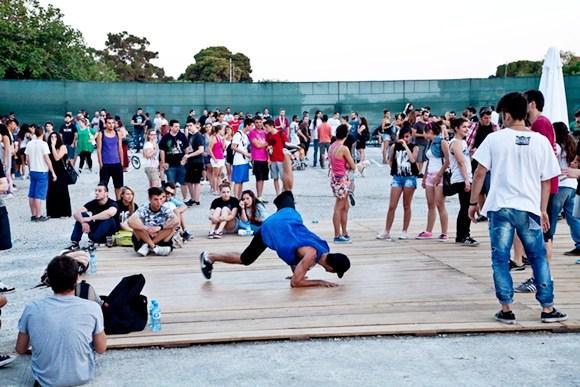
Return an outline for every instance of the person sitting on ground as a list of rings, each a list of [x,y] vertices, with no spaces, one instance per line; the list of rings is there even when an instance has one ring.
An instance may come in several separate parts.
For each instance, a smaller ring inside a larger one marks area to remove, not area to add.
[[[240,219],[239,228],[248,230],[249,229],[254,233],[260,228],[266,217],[266,209],[263,203],[257,199],[253,191],[249,190],[242,191],[241,199],[239,203],[241,209],[240,214]]]
[[[164,184],[164,191],[166,199],[164,205],[167,206],[175,213],[179,220],[178,229],[181,228],[181,237],[186,241],[191,239],[192,235],[187,231],[185,222],[185,218],[184,214],[188,207],[183,201],[179,200],[176,196],[176,186],[173,182],[169,182]]]
[[[235,233],[238,231],[239,221],[238,217],[240,212],[239,200],[235,197],[231,195],[231,188],[230,183],[225,179],[219,186],[220,197],[213,200],[210,207],[210,213],[209,217],[210,223],[210,229],[208,235],[208,239],[220,239],[224,233]]]
[[[179,220],[173,211],[167,206],[163,206],[164,194],[163,189],[156,187],[152,187],[148,189],[149,204],[138,209],[128,220],[128,224],[133,230],[133,245],[136,252],[142,256],[146,256],[152,251],[157,255],[166,256],[170,254],[172,250],[172,239],[179,224]]]
[[[336,273],[340,279],[350,267],[350,261],[346,255],[339,253],[329,253],[329,247],[327,243],[305,227],[302,217],[295,209],[294,197],[291,191],[285,191],[273,201],[279,211],[266,219],[259,230],[255,233],[249,245],[241,254],[236,252],[224,253],[210,253],[203,251],[200,255],[200,264],[202,273],[207,280],[211,279],[214,262],[222,262],[232,264],[242,264],[247,266],[253,263],[268,247],[276,252],[280,258],[292,268],[291,287],[311,287],[315,286],[328,287],[334,287],[339,285],[329,281],[307,279],[306,274],[314,265],[319,264],[328,272]]]
[[[131,215],[139,208],[134,199],[135,195],[134,190],[130,187],[124,185],[121,189],[121,199],[117,201],[118,210],[115,218],[117,222],[119,230],[122,230],[132,232],[132,230],[128,224],[128,220]]]
[[[69,386],[85,384],[94,378],[96,365],[94,351],[100,354],[105,353],[107,346],[102,312],[98,303],[75,296],[75,288],[78,278],[78,264],[73,258],[66,256],[57,256],[51,260],[47,268],[47,276],[54,295],[32,302],[26,306],[18,323],[19,331],[15,350],[22,355],[26,354],[30,346],[32,346],[32,374],[37,384],[44,386]]]
[[[5,354],[1,354],[0,352],[0,368],[5,366],[13,362],[16,358],[17,357]],[[7,300],[5,296],[1,295],[0,296],[0,317],[1,315],[1,308],[5,306],[7,304]],[[2,324],[0,319],[0,328]]]
[[[118,229],[117,221],[115,219],[118,210],[117,203],[108,197],[108,189],[106,185],[99,183],[95,189],[95,199],[87,203],[72,215],[76,221],[71,237],[71,245],[66,249],[73,250],[77,250],[81,247],[79,244],[82,238],[83,234],[87,234],[89,239],[88,244],[89,249],[94,248],[96,243],[107,243],[110,237],[112,241],[112,236]]]

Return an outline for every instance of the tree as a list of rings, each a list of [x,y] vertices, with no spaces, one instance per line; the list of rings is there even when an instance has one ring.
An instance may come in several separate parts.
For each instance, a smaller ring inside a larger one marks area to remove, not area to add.
[[[541,76],[543,61],[537,61],[521,60],[501,65],[497,67],[495,75],[490,77],[511,77],[534,76]],[[570,51],[561,51],[560,54],[563,66],[562,70],[564,75],[580,75],[580,58]]]
[[[184,73],[180,75],[179,80],[183,80],[195,82],[230,82],[230,59],[231,61],[232,81],[237,82],[252,82],[251,73],[252,72],[250,60],[247,56],[241,53],[234,54],[224,46],[207,47],[199,51],[194,57],[195,63],[189,65],[186,69]]]
[[[36,0],[1,0],[0,5],[0,78],[7,79],[65,79],[88,80],[116,80],[115,74],[95,57],[93,50],[86,46],[82,34],[64,23],[62,14],[59,9],[49,5],[44,9]]]
[[[158,53],[148,50],[150,43],[145,37],[138,37],[124,31],[116,34],[108,33],[104,50],[98,52],[103,62],[114,70],[119,80],[126,81],[162,81],[171,80],[171,77],[167,77],[163,69],[152,64],[151,60],[158,59]]]

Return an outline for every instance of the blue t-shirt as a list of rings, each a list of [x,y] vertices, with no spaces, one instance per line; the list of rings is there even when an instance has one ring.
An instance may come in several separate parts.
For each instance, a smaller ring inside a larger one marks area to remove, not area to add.
[[[272,215],[265,220],[260,230],[262,238],[266,246],[275,251],[282,260],[291,266],[298,265],[299,259],[296,253],[297,249],[306,246],[314,248],[317,253],[316,262],[318,263],[322,255],[329,252],[329,247],[326,241],[323,240],[306,228],[300,215],[295,209],[289,208],[283,208]]]
[[[94,335],[99,334],[104,330],[103,316],[100,307],[96,302],[87,300],[74,296],[58,296],[54,295],[43,299],[34,301],[26,306],[18,324],[19,331],[28,335],[32,349],[32,373],[35,379],[42,385],[80,385],[88,382],[95,377],[95,358],[92,345]]]

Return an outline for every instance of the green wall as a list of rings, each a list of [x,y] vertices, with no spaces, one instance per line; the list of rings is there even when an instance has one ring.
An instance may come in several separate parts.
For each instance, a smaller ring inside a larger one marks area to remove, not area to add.
[[[496,103],[503,94],[512,91],[522,91],[539,86],[539,78],[534,77],[518,78],[388,81],[332,82],[226,84],[222,83],[114,83],[63,81],[20,81],[0,80],[0,114],[15,111],[21,121],[41,123],[48,120],[60,123],[64,112],[85,109],[91,113],[103,107],[120,116],[127,122],[138,106],[142,107],[153,115],[156,110],[164,111],[168,119],[176,118],[183,120],[190,109],[194,109],[200,114],[203,107],[211,108],[231,106],[234,111],[255,112],[267,106],[274,115],[281,108],[285,108],[288,115],[299,114],[304,110],[311,111],[320,110],[330,114],[336,110],[344,114],[355,110],[368,118],[372,127],[378,124],[384,107],[396,113],[401,110],[406,102],[413,102],[416,107],[428,105],[437,113],[453,110],[459,113],[468,105],[479,107]],[[580,109],[580,76],[565,77],[569,113],[571,118],[574,111]]]

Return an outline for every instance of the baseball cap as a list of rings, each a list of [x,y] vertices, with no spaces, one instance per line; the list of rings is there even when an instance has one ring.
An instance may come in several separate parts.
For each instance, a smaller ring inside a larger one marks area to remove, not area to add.
[[[331,266],[339,278],[342,278],[345,272],[349,270],[350,266],[350,262],[349,258],[345,255],[341,253],[329,253],[326,259],[327,263]]]

